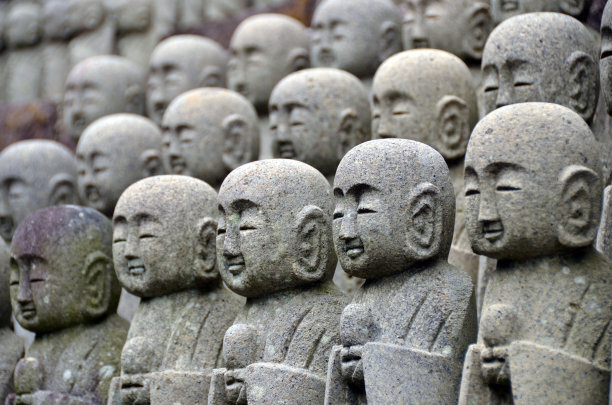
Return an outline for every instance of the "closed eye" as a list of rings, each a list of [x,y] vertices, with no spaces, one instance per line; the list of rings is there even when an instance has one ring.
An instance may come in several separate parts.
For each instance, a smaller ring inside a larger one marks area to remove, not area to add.
[[[224,235],[226,233],[226,229],[224,228],[218,228],[217,231],[217,235]]]
[[[367,208],[359,208],[357,212],[359,214],[363,214],[376,213],[377,211]]]
[[[465,196],[472,196],[480,194],[480,191],[476,189],[469,189],[465,191]]]
[[[37,283],[46,281],[45,279],[41,278],[31,278],[30,281],[30,283]]]
[[[532,83],[527,81],[518,81],[514,83],[515,88],[516,87],[524,87],[532,85]]]
[[[242,231],[250,230],[254,230],[258,228],[255,227],[250,225],[243,225],[238,228]]]
[[[120,238],[116,238],[118,239],[113,240],[113,243],[117,243],[126,242],[126,239]]]
[[[153,234],[144,233],[146,234],[143,234],[139,235],[139,238],[142,239],[147,239],[154,238],[157,236]]]
[[[486,93],[494,91],[497,91],[498,90],[498,86],[487,86],[486,88],[485,86],[484,92]]]
[[[612,49],[604,49],[606,50],[602,50],[601,54],[600,59],[604,59],[610,56],[612,56]]]
[[[496,189],[498,191],[518,191],[522,189],[519,187],[510,186],[504,185],[500,185],[502,186],[497,186]]]
[[[335,212],[333,215],[333,219],[338,219],[343,217],[343,213],[341,212]]]

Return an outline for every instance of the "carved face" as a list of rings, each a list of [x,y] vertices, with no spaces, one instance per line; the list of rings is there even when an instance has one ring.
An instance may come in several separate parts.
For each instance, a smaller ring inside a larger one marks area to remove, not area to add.
[[[149,73],[147,87],[147,107],[148,115],[156,122],[161,124],[165,111],[170,102],[179,95],[198,86],[197,82],[186,67],[182,65],[180,60],[165,58],[162,55],[157,58],[151,60],[149,67]]]
[[[612,32],[612,2],[606,5],[602,19],[601,30],[601,42],[600,65],[600,76],[602,92],[606,103],[608,114],[612,116]]]
[[[118,29],[123,33],[142,32],[147,30],[151,23],[152,5],[150,0],[132,0],[128,1],[122,0],[115,0],[108,2],[110,11],[117,19]]]
[[[68,40],[74,33],[78,27],[72,25],[71,13],[73,10],[73,2],[64,0],[48,1],[44,4],[43,13],[43,29],[45,38],[55,40]]]
[[[0,209],[0,232],[3,239],[10,242],[15,229],[20,222],[32,212],[47,205],[47,196],[44,191],[34,188],[25,176],[12,176],[3,179],[1,191],[2,199]]]
[[[421,102],[417,97],[424,94],[410,92],[412,85],[407,82],[405,88],[398,89],[393,83],[382,80],[373,90],[372,134],[375,139],[396,138],[410,139],[429,144],[431,136],[435,129],[435,122],[434,111],[428,103]],[[420,84],[414,83],[415,87]]]
[[[79,167],[79,192],[82,200],[86,205],[96,209],[104,213],[112,213],[115,203],[124,187],[116,187],[121,179],[120,174],[123,175],[127,174],[122,167],[118,167],[117,163],[124,163],[112,158],[108,153],[104,153],[96,150],[90,151],[81,150],[77,155],[77,159]]]
[[[33,4],[24,3],[13,6],[7,17],[7,37],[9,45],[18,46],[29,46],[34,45],[39,42],[41,30],[40,24],[41,14],[40,6]]]

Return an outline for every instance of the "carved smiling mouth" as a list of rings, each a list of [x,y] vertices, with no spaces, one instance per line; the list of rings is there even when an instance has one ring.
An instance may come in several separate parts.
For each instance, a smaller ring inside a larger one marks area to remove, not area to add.
[[[167,104],[165,103],[157,103],[154,107],[154,113],[160,117],[164,117],[163,116],[167,107]]]
[[[318,58],[321,64],[328,66],[334,63],[335,61],[335,57],[333,53],[330,50],[326,49],[321,49],[318,54]]]
[[[421,38],[413,38],[413,48],[417,49],[420,48],[429,48],[429,42],[427,39]]]
[[[364,247],[362,242],[360,238],[355,238],[345,241],[344,250],[346,254],[349,258],[354,259],[358,258],[360,255],[364,253]]]
[[[36,309],[32,301],[24,304],[20,304],[20,310],[21,316],[25,319],[29,320],[33,319],[36,315]]]
[[[101,201],[101,194],[97,187],[90,185],[86,187],[85,192],[86,199],[91,203],[97,203]]]
[[[170,161],[171,171],[175,174],[183,174],[186,170],[187,166],[185,161],[182,157],[178,156],[171,156]]]
[[[127,271],[129,275],[138,277],[139,276],[143,275],[145,272],[145,268],[143,260],[139,258],[135,259],[128,260],[128,262]]]
[[[11,217],[0,217],[0,234],[5,241],[10,241],[12,238],[14,227],[13,221]]]
[[[291,159],[295,159],[297,155],[293,146],[292,142],[286,141],[278,141],[277,144],[279,156],[280,158]]]
[[[85,129],[86,125],[86,121],[85,118],[79,116],[73,119],[73,126],[77,131],[81,132]]]
[[[519,5],[517,0],[502,0],[501,4],[502,6],[502,10],[505,12],[510,12],[517,11]]]
[[[236,276],[240,274],[244,271],[245,267],[244,257],[243,259],[242,255],[238,255],[231,258],[227,260],[227,269],[232,275]]]
[[[483,224],[483,237],[491,243],[493,243],[501,239],[503,235],[504,231],[502,223],[499,221],[493,221],[495,222],[490,222]]]

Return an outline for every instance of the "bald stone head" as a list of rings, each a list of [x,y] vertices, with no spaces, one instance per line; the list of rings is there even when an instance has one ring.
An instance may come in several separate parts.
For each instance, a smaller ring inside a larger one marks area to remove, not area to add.
[[[35,211],[49,206],[78,203],[77,176],[77,167],[75,158],[71,151],[57,142],[46,140],[26,140],[10,145],[0,153],[0,234],[5,241],[10,242],[15,228],[29,215]]]
[[[589,10],[592,0],[491,0],[491,8],[495,24],[499,24],[503,21],[519,14],[538,12],[557,12],[564,13],[577,18],[580,17]]]
[[[116,272],[123,287],[134,295],[147,298],[165,295],[183,290],[206,287],[218,283],[219,275],[216,265],[215,237],[217,228],[217,194],[212,187],[200,180],[187,176],[165,175],[144,179],[130,186],[121,196],[116,206],[113,218],[113,254]]]
[[[204,37],[192,35],[177,35],[160,42],[153,51],[150,59],[147,92],[147,112],[150,117],[159,124],[161,124],[164,112],[172,100],[184,92],[201,87],[224,87],[227,58],[225,50],[216,42]]]
[[[14,2],[10,7],[6,19],[6,38],[9,47],[14,48],[33,46],[40,42],[42,34],[42,8],[38,3],[30,1],[23,1],[21,2]]]
[[[227,79],[229,88],[242,94],[259,110],[265,111],[271,91],[280,80],[287,75],[298,70],[309,67],[309,37],[306,28],[298,21],[288,16],[277,14],[259,14],[247,18],[237,27],[232,36],[230,44],[231,55],[228,65]]]
[[[286,77],[276,86],[271,95],[269,108],[270,120],[270,132],[273,138],[273,157],[296,159],[311,165],[326,175],[332,175],[342,157],[354,146],[370,139],[370,107],[367,91],[359,79],[347,72],[331,68],[313,68],[294,73]]]
[[[217,88],[203,88],[190,91],[176,98],[169,106],[164,116],[162,125],[163,133],[163,159],[168,173],[187,175],[201,179],[215,187],[219,186],[227,174],[238,166],[257,159],[259,148],[259,131],[257,114],[248,100],[239,94],[230,90]]]
[[[455,209],[455,198],[448,168],[442,156],[432,148],[422,143],[403,139],[386,139],[366,142],[352,149],[341,161],[334,182],[335,209],[333,217],[333,233],[336,252],[343,269],[350,275],[368,279],[375,279],[405,271],[421,262],[432,259],[446,260],[450,249],[453,232]]]
[[[422,142],[436,149],[447,161],[464,156],[471,131],[478,118],[477,102],[470,71],[463,61],[450,53],[439,50],[424,49],[405,51],[393,56],[384,62],[375,75],[372,89],[373,95],[372,128],[373,138],[403,138]]]
[[[132,114],[114,114],[98,119],[86,128],[78,142],[76,154],[79,169],[78,182],[80,197],[85,205],[94,208],[108,216],[112,216],[115,205],[121,194],[128,186],[143,178],[164,173],[161,154],[162,142],[162,135],[160,129],[150,120],[144,117]]]
[[[612,116],[612,32],[612,3],[607,3],[604,9],[601,24],[601,40],[600,63],[600,78],[602,91],[607,108],[608,114]]]
[[[9,266],[10,256],[9,247],[4,240],[0,238],[0,328],[10,327],[11,317],[11,307],[9,291],[9,286],[10,282],[9,277]]]
[[[598,147],[590,128],[576,113],[563,106],[546,103],[523,103],[504,107],[489,114],[478,123],[473,132],[468,147],[465,164],[466,225],[474,252],[495,258],[517,260],[557,254],[590,245],[594,240],[599,219],[602,188],[599,172]]]
[[[332,241],[331,218],[333,203],[329,184],[323,175],[312,167],[301,162],[283,159],[273,159],[254,162],[242,166],[230,173],[221,186],[219,193],[220,220],[217,235],[217,254],[221,275],[226,285],[233,291],[245,297],[257,297],[300,286],[312,285],[332,278],[336,264]]]
[[[401,15],[400,11],[391,0],[326,0],[316,8],[311,25],[311,55],[313,67],[331,67],[345,70],[361,78],[371,77],[381,62],[391,55],[401,50]]]
[[[481,0],[404,0],[405,12],[402,28],[402,38],[404,49],[423,48],[432,48],[445,50],[458,56],[465,60],[480,60],[486,40],[493,27],[492,20],[488,3]]]
[[[124,113],[143,114],[145,102],[145,73],[138,65],[120,56],[103,55],[88,58],[75,66],[69,74],[66,82],[63,107],[64,111],[64,124],[66,131],[77,140],[85,128],[95,120],[104,116],[116,113]]]
[[[494,30],[486,43],[482,63],[484,98],[484,110],[488,112],[505,105],[523,102],[547,102],[560,104],[572,109],[588,122],[592,120],[597,103],[599,91],[599,77],[597,44],[593,36],[584,25],[574,18],[558,13],[532,13],[514,17],[505,21]]]
[[[116,311],[120,294],[120,286],[113,269],[111,246],[112,228],[110,221],[100,213],[90,208],[69,205],[42,209],[27,218],[17,228],[11,247],[10,282],[11,303],[16,319],[22,327],[36,333],[53,332],[83,323],[93,322]]]

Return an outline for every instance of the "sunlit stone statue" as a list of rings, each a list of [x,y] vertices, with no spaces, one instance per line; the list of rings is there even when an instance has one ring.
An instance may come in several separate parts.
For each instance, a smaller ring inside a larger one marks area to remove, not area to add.
[[[89,58],[78,64],[70,71],[65,86],[63,105],[63,120],[64,128],[74,139],[78,139],[87,126],[95,120],[104,116],[116,113],[124,113],[143,114],[145,107],[145,72],[137,65],[120,56],[102,55]]]
[[[116,22],[108,15],[105,3],[106,0],[75,0],[74,4],[74,8],[69,18],[73,21],[74,24],[78,24],[79,28],[77,35],[69,41],[70,65],[72,67],[90,57],[101,55],[114,54],[116,31]]]
[[[340,326],[341,346],[335,346],[330,357],[327,380],[326,404],[457,403],[463,356],[467,347],[476,338],[476,313],[473,288],[469,275],[446,262],[451,243],[455,209],[455,198],[449,172],[442,156],[429,146],[415,141],[400,139],[368,141],[352,149],[341,161],[334,183],[335,207],[333,225],[335,249],[343,269],[350,274],[367,280],[355,295],[352,304],[344,309]]]
[[[124,288],[143,298],[129,330],[128,340],[121,355],[122,374],[113,384],[113,402],[118,404],[171,403],[193,404],[206,402],[211,370],[222,365],[221,350],[223,335],[232,322],[243,302],[223,287],[216,264],[217,196],[213,188],[200,180],[185,176],[157,176],[142,180],[129,187],[121,196],[114,213],[113,253],[117,274]]]
[[[201,87],[224,87],[227,58],[225,50],[216,42],[204,37],[192,35],[177,35],[160,42],[153,51],[149,63],[149,67],[147,91],[147,115],[157,123],[161,125],[164,112],[172,100],[184,92]]]
[[[402,49],[401,40],[401,13],[391,0],[357,0],[353,1],[337,0],[326,0],[316,7],[311,26],[311,53],[312,65],[318,67],[332,67],[345,70],[355,75],[361,79],[370,79],[382,61]]]
[[[26,217],[35,211],[49,206],[78,203],[77,174],[77,167],[74,155],[64,146],[56,142],[48,140],[28,140],[11,144],[0,153],[0,197],[0,234],[5,241],[10,243],[15,229]]]
[[[478,123],[468,145],[465,166],[465,189],[467,228],[474,252],[498,259],[497,267],[490,275],[479,325],[478,343],[470,347],[465,359],[459,404],[523,404],[546,403],[607,404],[610,378],[610,339],[612,312],[612,263],[592,247],[600,215],[601,191],[597,145],[591,130],[578,114],[563,106],[545,103],[524,103],[504,107],[491,113]]]
[[[187,175],[201,179],[214,187],[218,187],[229,172],[243,164],[256,160],[259,149],[259,132],[257,115],[252,105],[241,95],[230,90],[217,88],[204,88],[190,91],[179,96],[169,105],[164,115],[162,126],[163,132],[163,157],[167,173]]]
[[[559,12],[567,14],[577,18],[582,16],[589,10],[592,0],[491,0],[492,15],[496,24],[500,23],[504,20],[519,14],[546,11]]]
[[[37,99],[40,94],[41,78],[43,59],[40,44],[42,33],[42,12],[41,7],[37,2],[31,1],[13,2],[6,16],[6,39],[9,52],[5,75],[5,85],[6,103],[21,103]]]
[[[14,379],[16,397],[15,404],[106,404],[108,388],[112,378],[120,373],[120,355],[128,330],[128,323],[116,314],[120,291],[120,286],[113,269],[111,246],[112,228],[110,221],[100,213],[90,208],[74,206],[61,206],[39,210],[24,220],[16,230],[11,247],[10,291],[12,307],[16,319],[22,327],[36,333],[36,338],[16,367]]]
[[[85,129],[77,145],[76,155],[79,168],[78,184],[81,200],[84,204],[97,210],[110,217],[121,194],[128,186],[143,178],[164,173],[161,153],[162,139],[161,130],[150,120],[141,116],[130,114],[114,114],[98,119]]]
[[[299,160],[314,167],[326,176],[333,176],[340,160],[353,147],[370,139],[370,108],[368,95],[366,89],[356,77],[342,70],[329,68],[314,68],[300,71],[287,76],[275,87],[270,98],[269,109],[270,134],[273,140],[272,149],[274,158],[286,158]]]
[[[246,303],[224,338],[223,353],[227,368],[214,370],[208,404],[323,403],[327,362],[331,348],[339,342],[339,318],[347,300],[331,283],[336,263],[333,247],[331,223],[333,204],[330,187],[325,177],[310,166],[298,161],[277,159],[258,161],[242,166],[230,173],[220,188],[219,199],[221,214],[217,235],[217,251],[221,275],[226,285],[233,291],[247,298]]]

